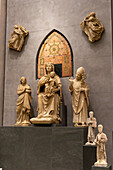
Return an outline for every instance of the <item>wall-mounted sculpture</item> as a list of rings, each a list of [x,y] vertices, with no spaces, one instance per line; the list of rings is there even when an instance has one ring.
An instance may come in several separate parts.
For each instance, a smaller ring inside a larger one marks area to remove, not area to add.
[[[87,118],[87,122],[86,122],[88,126],[88,143],[87,141],[86,145],[95,145],[95,129],[97,126],[97,122],[95,117],[92,116],[94,116],[94,112],[92,111],[90,111],[89,114],[89,118]]]
[[[104,27],[98,19],[97,17],[96,19],[96,14],[93,12],[91,12],[82,22],[80,25],[82,29],[86,34],[88,37],[90,42],[95,42],[95,41],[100,39],[101,37],[102,32],[104,31]]]
[[[105,144],[107,141],[108,140],[106,135],[107,134],[103,133],[103,127],[100,123],[100,125],[98,125],[98,129],[99,133],[97,134],[95,142],[97,146],[97,163],[96,161],[94,165],[97,166],[101,167],[105,167],[109,164],[107,164],[107,159],[105,147]]]
[[[37,110],[38,116],[35,118],[30,119],[30,121],[34,124],[59,124],[61,120],[59,114],[59,108],[62,98],[62,93],[61,89],[62,87],[61,82],[59,77],[54,71],[54,64],[50,63],[48,63],[45,65],[45,69],[46,73],[45,76],[44,76],[39,80],[37,90],[38,105]]]
[[[24,43],[24,39],[28,34],[29,33],[25,28],[20,25],[15,25],[14,28],[14,30],[12,34],[11,33],[11,37],[8,42],[9,42],[8,47],[17,51],[21,51],[22,48]]]
[[[17,110],[16,108],[17,116],[17,121],[15,125],[16,126],[29,126],[31,124],[30,121],[29,116],[30,118],[31,108],[31,102],[32,98],[31,93],[31,89],[29,85],[28,86],[27,81],[25,77],[21,77],[19,87],[18,85],[17,92],[18,96],[17,103]]]
[[[72,76],[72,69],[73,59],[72,50],[69,42],[65,36],[61,33],[58,31],[54,29],[45,37],[40,46],[37,54],[36,65],[36,79],[40,78],[45,75],[45,65],[50,62],[54,64],[55,71],[58,76],[61,77],[67,77]]]
[[[83,67],[79,67],[81,68],[78,68],[76,74],[76,78],[74,80],[70,79],[69,80],[70,84],[69,86],[69,90],[72,96],[73,115],[73,123],[75,123],[75,127],[80,125],[81,126],[86,126],[86,124],[88,116],[89,97],[89,89],[88,84],[84,81],[86,78],[86,76],[85,71]]]

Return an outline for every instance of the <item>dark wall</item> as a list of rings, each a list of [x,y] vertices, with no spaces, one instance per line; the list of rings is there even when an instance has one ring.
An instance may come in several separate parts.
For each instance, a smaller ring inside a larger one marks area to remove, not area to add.
[[[16,104],[17,96],[16,92],[20,77],[24,75],[27,79],[32,89],[32,93],[33,99],[32,104],[34,112],[36,115],[37,101],[37,86],[38,80],[35,80],[36,62],[36,55],[39,47],[41,43],[44,38],[51,30],[56,29],[63,33],[69,41],[71,45],[73,51],[73,55],[74,67],[73,71],[74,77],[76,69],[80,66],[82,66],[85,68],[87,75],[87,81],[89,85],[90,89],[90,105],[89,110],[93,110],[97,119],[98,123],[102,123],[104,126],[104,130],[108,137],[107,149],[108,155],[108,160],[111,161],[111,149],[112,145],[111,132],[113,129],[113,87],[112,64],[112,42],[111,19],[111,0],[78,0],[72,0],[68,1],[64,0],[23,0],[7,0],[7,25],[6,42],[7,44],[13,29],[14,24],[19,24],[23,26],[30,32],[28,37],[25,41],[25,45],[21,52],[17,52],[12,50],[9,50],[6,43],[5,77],[5,83],[4,106],[4,126],[8,126],[14,124],[16,120]],[[99,19],[105,27],[105,32],[104,32],[100,41],[94,43],[90,43],[86,35],[82,31],[80,27],[81,22],[91,11],[94,11]],[[62,78],[64,102],[67,106],[68,114],[68,126],[72,126],[72,111],[71,96],[68,90],[69,83],[68,78]]]

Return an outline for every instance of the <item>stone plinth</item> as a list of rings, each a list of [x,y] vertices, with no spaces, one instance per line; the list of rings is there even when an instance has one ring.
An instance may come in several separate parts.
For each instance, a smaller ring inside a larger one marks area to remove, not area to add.
[[[82,128],[66,127],[42,127],[32,126],[30,127],[0,127],[0,167],[4,170],[58,170],[83,170],[83,145],[86,141],[87,137],[87,127]]]
[[[92,164],[93,166],[96,161],[96,147],[97,149],[96,145],[84,145],[83,148],[83,158],[84,158],[83,162],[84,166],[84,170],[91,170]]]
[[[112,170],[112,166],[110,165],[111,166],[104,167],[100,167],[92,166],[92,169],[90,170]]]

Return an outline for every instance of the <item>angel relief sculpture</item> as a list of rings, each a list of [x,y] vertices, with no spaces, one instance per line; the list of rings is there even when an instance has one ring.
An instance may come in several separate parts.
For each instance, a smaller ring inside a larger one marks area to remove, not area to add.
[[[82,29],[86,34],[89,38],[89,41],[92,42],[93,42],[100,39],[101,37],[102,32],[104,31],[104,27],[98,19],[97,17],[96,19],[96,14],[93,12],[91,12],[82,22],[80,25]]]
[[[21,51],[22,48],[24,43],[24,39],[28,34],[29,33],[25,28],[20,25],[15,25],[14,28],[14,30],[12,34],[11,33],[11,37],[8,42],[9,42],[8,47],[17,51]]]
[[[46,75],[41,78],[38,83],[37,91],[38,105],[37,110],[38,116],[35,118],[30,119],[30,121],[34,124],[59,124],[61,120],[59,114],[59,108],[62,98],[62,93],[61,89],[62,87],[61,82],[59,77],[54,71],[54,64],[50,63],[48,63],[45,65]]]

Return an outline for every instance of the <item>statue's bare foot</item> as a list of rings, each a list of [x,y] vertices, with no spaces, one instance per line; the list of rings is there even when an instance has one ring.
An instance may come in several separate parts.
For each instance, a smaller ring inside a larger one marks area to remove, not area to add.
[[[85,122],[82,122],[82,126],[87,126]]]
[[[42,118],[42,115],[38,115],[37,119],[38,118]]]
[[[78,123],[75,123],[74,127],[78,127],[79,126]]]

